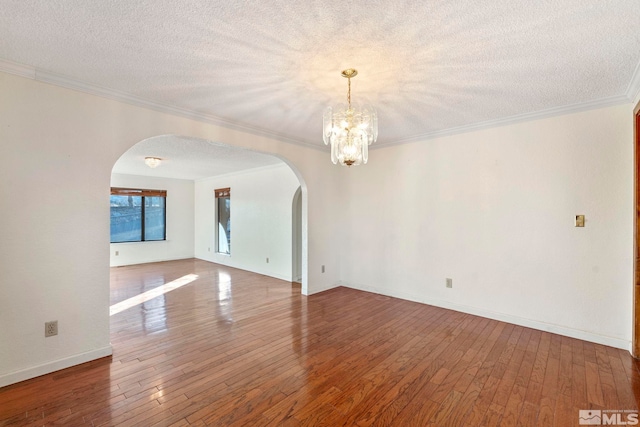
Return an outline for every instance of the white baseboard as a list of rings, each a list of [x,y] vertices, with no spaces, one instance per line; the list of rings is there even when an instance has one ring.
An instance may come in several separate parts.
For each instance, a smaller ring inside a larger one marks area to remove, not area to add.
[[[341,282],[341,286],[416,302],[435,306],[513,324],[582,340],[626,350],[631,352],[631,341],[607,336],[554,324],[546,323],[545,322],[491,311],[480,308],[456,304],[446,301],[394,291],[358,284]]]
[[[293,282],[291,275],[284,275],[268,273],[257,273],[260,274],[278,279],[289,282]]]
[[[0,387],[2,387],[54,372],[63,369],[80,364],[84,363],[104,357],[112,355],[113,351],[111,345],[109,346],[54,361],[8,374],[0,375]]]
[[[166,258],[155,258],[142,261],[134,262],[126,262],[120,263],[114,262],[110,262],[110,267],[121,267],[134,265],[138,265],[154,263],[163,262],[183,260],[193,259],[195,256],[186,256],[188,257]]]
[[[261,270],[259,269],[252,269],[247,267],[243,265],[237,265],[232,262],[225,263],[209,258],[197,256],[193,258],[200,260],[228,267],[250,272],[270,277],[289,282],[293,281],[291,275],[284,275]]]

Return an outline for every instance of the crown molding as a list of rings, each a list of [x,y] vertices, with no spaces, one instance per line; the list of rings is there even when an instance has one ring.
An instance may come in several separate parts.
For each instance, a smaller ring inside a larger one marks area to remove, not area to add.
[[[286,135],[215,116],[156,102],[133,96],[129,94],[87,83],[71,78],[9,61],[0,59],[0,71],[43,82],[126,103],[140,107],[208,123],[223,127],[273,139],[283,142],[321,151],[325,151],[324,146],[307,140],[297,140]],[[373,145],[369,150],[374,150],[397,145],[416,142],[514,124],[518,123],[613,106],[632,102],[640,96],[640,61],[635,69],[631,80],[624,95],[614,96],[586,102],[564,106],[487,121],[421,134]]]
[[[640,60],[636,67],[631,80],[629,84],[626,92],[627,96],[631,102],[637,102],[640,97]]]
[[[283,142],[323,151],[323,146],[307,141],[295,139],[283,134],[236,122],[216,116],[190,110],[152,101],[115,90],[106,88],[54,73],[0,59],[0,71],[11,74],[54,85],[121,102],[140,107],[204,122],[231,129],[277,140]]]
[[[591,101],[564,106],[493,120],[418,135],[389,142],[378,144],[369,148],[370,150],[403,144],[427,140],[464,133],[470,132],[535,120],[575,113],[633,102],[640,102],[640,61],[636,67],[624,95],[614,96]]]
[[[36,79],[36,73],[35,68],[12,62],[0,59],[0,71],[10,74],[18,75],[19,76],[34,80]]]
[[[523,122],[536,120],[564,115],[629,103],[630,99],[625,95],[620,95],[592,101],[547,109],[535,112],[521,114],[499,119],[491,120],[442,130],[413,136],[396,140],[392,142],[386,142],[369,148],[373,150],[402,144],[411,143],[454,135],[510,125]]]

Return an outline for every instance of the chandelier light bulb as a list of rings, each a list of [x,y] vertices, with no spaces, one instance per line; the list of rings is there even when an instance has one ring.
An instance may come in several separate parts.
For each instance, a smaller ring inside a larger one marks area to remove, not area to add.
[[[327,107],[323,116],[323,140],[326,145],[331,145],[331,159],[333,163],[348,166],[366,164],[368,160],[368,146],[377,140],[378,132],[378,125],[376,109],[368,105],[351,105],[351,79],[357,75],[357,70],[351,68],[342,71],[342,76],[348,79],[347,105],[341,104],[334,107]]]

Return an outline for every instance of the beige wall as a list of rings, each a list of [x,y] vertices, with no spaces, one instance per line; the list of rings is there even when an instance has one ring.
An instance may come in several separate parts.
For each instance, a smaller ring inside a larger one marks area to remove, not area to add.
[[[348,182],[351,195],[347,212],[349,239],[344,243],[343,259],[355,261],[341,264],[341,279],[350,286],[463,311],[627,349],[631,342],[633,225],[633,164],[632,117],[627,104],[418,142],[374,151],[368,166],[354,170]],[[574,215],[586,214],[586,228],[574,228]],[[453,289],[445,288],[445,278],[453,278]]]
[[[112,166],[124,152],[141,140],[158,135],[172,134],[196,137],[278,155],[295,168],[303,184],[303,213],[308,251],[303,254],[305,271],[303,275],[305,292],[312,293],[334,286],[339,280],[338,256],[332,243],[342,234],[336,226],[342,196],[338,184],[341,172],[331,164],[325,152],[142,108],[0,72],[0,186],[3,204],[0,226],[2,284],[0,291],[0,368],[0,386],[110,354],[109,333],[109,191]],[[59,320],[59,335],[45,340],[43,330],[45,321]],[[325,274],[319,273],[322,264],[327,266]]]
[[[631,340],[631,302],[633,239],[633,150],[630,105],[623,105],[375,150],[366,166],[347,169],[330,164],[328,150],[317,150],[142,108],[0,72],[0,187],[3,204],[0,225],[0,325],[0,386],[109,354],[109,191],[112,166],[124,151],[145,138],[168,134],[190,136],[274,154],[292,165],[303,187],[303,288],[310,293],[343,284],[461,310],[626,348]],[[58,319],[59,336],[44,340],[43,322]],[[580,213],[588,217],[585,229],[573,228],[573,215]],[[445,289],[444,278],[453,277],[453,289]]]
[[[292,205],[294,194],[301,184],[288,166],[281,164],[195,181],[195,256],[198,258],[278,278],[283,280],[292,281],[292,270],[293,214]],[[215,204],[214,191],[218,188],[231,188],[231,255],[216,253],[216,233],[218,226],[215,220]]]

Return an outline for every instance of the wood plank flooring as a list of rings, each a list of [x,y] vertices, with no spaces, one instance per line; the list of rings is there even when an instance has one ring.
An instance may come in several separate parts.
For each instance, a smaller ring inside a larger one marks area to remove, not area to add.
[[[464,426],[578,426],[579,409],[637,411],[640,397],[640,365],[626,351],[435,307],[339,287],[310,297],[301,296],[299,285],[198,260],[185,260],[112,269],[112,305],[192,273],[199,278],[180,288],[111,316],[112,356],[0,389],[0,426],[154,426]]]

